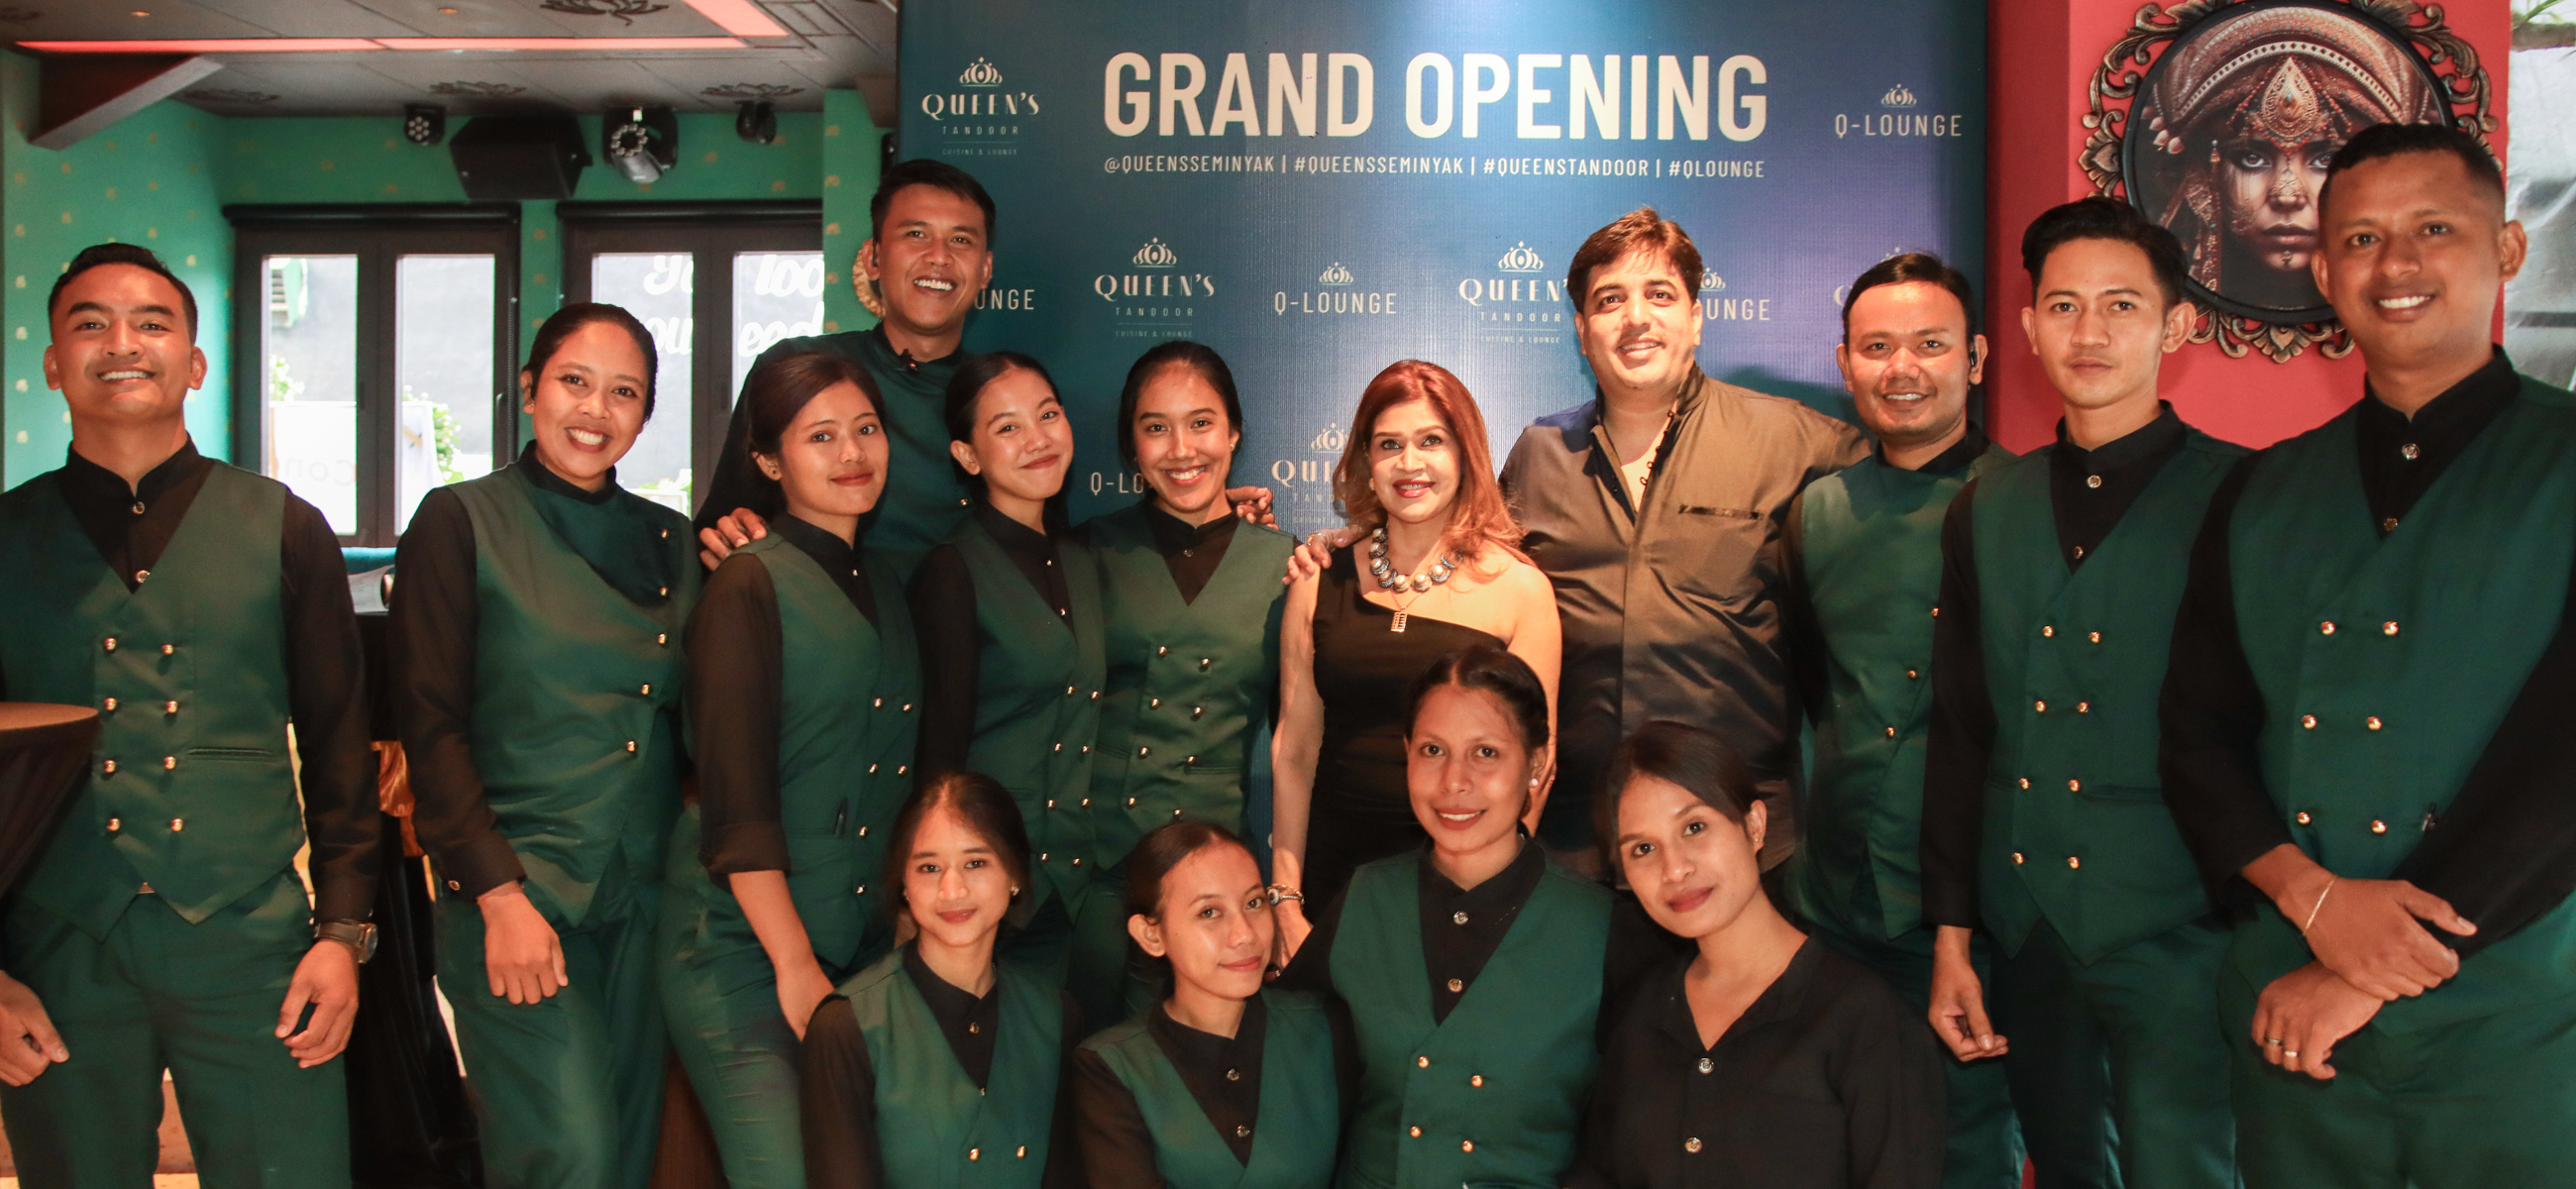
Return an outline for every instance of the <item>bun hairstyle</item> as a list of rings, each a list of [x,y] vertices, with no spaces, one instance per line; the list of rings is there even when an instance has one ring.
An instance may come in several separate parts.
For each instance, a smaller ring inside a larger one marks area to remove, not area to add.
[[[596,323],[612,323],[627,332],[643,356],[644,418],[649,421],[655,408],[658,359],[655,343],[650,331],[627,310],[614,304],[587,302],[564,305],[545,320],[532,340],[527,362],[522,370],[531,378],[528,382],[532,389],[536,378],[542,375],[567,338],[583,327]]]
[[[972,771],[956,770],[936,775],[916,790],[899,811],[889,833],[882,883],[897,893],[886,898],[890,915],[901,911],[905,873],[922,824],[932,809],[945,806],[993,850],[1014,885],[1024,889],[1030,884],[1029,859],[1031,849],[1023,817],[1009,791],[992,777]]]
[[[1127,856],[1121,904],[1126,916],[1142,916],[1159,921],[1162,915],[1163,882],[1170,872],[1192,856],[1210,847],[1229,846],[1250,854],[1250,848],[1235,835],[1221,826],[1204,822],[1174,820],[1145,834]]]
[[[1186,340],[1170,340],[1147,349],[1130,368],[1120,395],[1117,440],[1123,461],[1131,468],[1136,467],[1135,423],[1142,387],[1168,369],[1182,369],[1194,373],[1219,395],[1231,429],[1241,431],[1244,421],[1239,394],[1229,367],[1217,352],[1202,344]]]
[[[1513,722],[1525,751],[1535,751],[1549,743],[1551,726],[1546,688],[1524,660],[1497,645],[1480,644],[1439,656],[1410,686],[1405,732],[1409,738],[1429,694],[1438,687],[1453,686],[1481,691],[1498,698]]]
[[[1638,777],[1653,777],[1683,788],[1729,821],[1742,825],[1755,800],[1753,776],[1739,753],[1719,736],[1702,728],[1670,720],[1654,720],[1640,727],[1621,743],[1605,773],[1595,803],[1595,832],[1612,872],[1619,870],[1616,839],[1619,807],[1624,790]]]
[[[741,440],[740,469],[751,479],[758,496],[755,508],[781,508],[784,503],[780,482],[765,475],[750,456],[757,454],[777,456],[785,432],[805,406],[819,393],[845,382],[853,385],[865,396],[872,411],[883,417],[883,403],[875,381],[863,368],[843,357],[825,352],[800,352],[762,359],[746,377],[741,398],[747,429]]]

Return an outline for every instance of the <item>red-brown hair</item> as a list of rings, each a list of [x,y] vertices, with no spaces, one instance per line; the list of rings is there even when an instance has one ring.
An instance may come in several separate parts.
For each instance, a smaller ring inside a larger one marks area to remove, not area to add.
[[[1342,457],[1334,470],[1334,492],[1349,525],[1364,532],[1383,526],[1386,512],[1370,485],[1369,447],[1377,420],[1390,408],[1413,401],[1426,401],[1453,437],[1459,458],[1459,485],[1440,547],[1471,564],[1496,548],[1516,556],[1522,534],[1494,475],[1484,420],[1474,398],[1455,375],[1433,363],[1404,359],[1384,369],[1364,389]]]

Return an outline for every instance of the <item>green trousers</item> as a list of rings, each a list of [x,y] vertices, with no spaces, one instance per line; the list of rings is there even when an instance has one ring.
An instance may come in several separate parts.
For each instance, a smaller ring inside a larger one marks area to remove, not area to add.
[[[2218,980],[2231,935],[2206,919],[2182,926],[2083,964],[2045,921],[2038,925],[2015,955],[1997,957],[1987,996],[1990,1018],[2011,1044],[2004,1068],[2040,1189],[2119,1187],[2126,1189],[2230,1189],[2239,1183],[2234,1167],[2235,1125],[2229,1102],[2229,1051],[2218,1013]]]
[[[2366,1027],[2334,1048],[2330,1061],[2338,1076],[2325,1082],[2277,1069],[2262,1059],[2250,1031],[2257,993],[2231,976],[2222,991],[2233,1059],[2238,1155],[2248,1189],[2488,1189],[2576,1184],[2576,997],[2402,1035]]]
[[[614,874],[602,882],[587,921],[570,930],[557,923],[570,985],[538,1003],[517,1005],[491,993],[484,962],[484,923],[473,902],[442,895],[439,917],[439,984],[451,1007],[469,1087],[476,1100],[488,1189],[646,1189],[651,1179],[663,1099],[665,1038],[653,958],[660,884]]]
[[[9,973],[38,994],[71,1056],[23,1087],[0,1088],[0,1107],[22,1184],[29,1189],[148,1186],[158,1163],[164,1069],[170,1076],[202,1185],[209,1189],[348,1189],[351,1164],[343,1061],[302,1070],[274,1031],[294,970],[312,944],[310,906],[300,879],[288,869],[265,886],[192,926],[153,894],[136,897],[105,938],[97,938],[24,899],[10,909],[5,928]]]
[[[2020,1189],[2024,1154],[2003,1061],[1992,1059],[1972,1063],[1946,1059],[1948,1135],[1943,1181],[1944,1189]],[[1815,919],[1808,921],[1818,938],[1832,949],[1875,970],[1922,1018],[1929,1009],[1935,929],[1917,928],[1893,939],[1866,936],[1833,920]],[[1971,950],[1981,978],[1988,977],[1990,964],[1980,935]]]

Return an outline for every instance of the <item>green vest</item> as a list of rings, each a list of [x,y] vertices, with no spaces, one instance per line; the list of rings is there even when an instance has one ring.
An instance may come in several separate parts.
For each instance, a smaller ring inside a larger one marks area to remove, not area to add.
[[[534,501],[541,495],[515,466],[450,487],[471,519],[476,553],[478,620],[472,750],[488,804],[526,871],[529,896],[558,925],[584,921],[600,879],[620,864],[633,879],[658,880],[678,800],[683,748],[676,720],[682,691],[680,631],[702,581],[688,522],[675,512],[655,509],[678,583],[658,605],[640,606],[612,589],[541,516]],[[622,490],[615,498],[643,502]]]
[[[2469,444],[2383,540],[2375,530],[2357,469],[2352,413],[2266,452],[2228,526],[2234,597],[2242,648],[2268,712],[2260,734],[2264,781],[2297,846],[2341,877],[2387,879],[2450,804],[2560,625],[2576,550],[2576,397],[2525,376],[2519,397]],[[2372,1027],[2418,1031],[2566,995],[2576,986],[2576,898],[2467,959],[2450,983],[2383,1007]],[[2240,931],[2231,963],[2255,990],[2311,958],[2295,927],[2267,904]]]
[[[917,650],[904,589],[892,561],[871,550],[862,565],[874,593],[879,622],[871,625],[813,558],[774,534],[736,551],[760,557],[773,582],[781,634],[781,694],[777,767],[779,818],[788,848],[787,884],[812,950],[827,972],[839,978],[880,955],[892,942],[891,916],[877,910],[890,890],[880,886],[888,830],[909,792],[921,689]],[[668,894],[682,905],[689,931],[676,960],[694,964],[740,956],[753,977],[767,977],[769,963],[735,896],[705,875],[695,847],[674,836]],[[695,807],[683,814],[684,832],[695,835]]]
[[[1828,705],[1814,728],[1809,799],[1801,811],[1805,835],[1791,861],[1789,888],[1802,913],[1891,939],[1922,926],[1919,850],[1926,742],[1930,723],[1934,617],[1940,581],[1942,523],[1952,500],[1969,480],[2014,457],[1991,445],[1962,473],[1937,474],[1891,467],[1876,456],[1810,484],[1800,496],[1800,557],[1810,604],[1824,644]]]
[[[1611,905],[1609,891],[1550,865],[1476,982],[1442,1022],[1433,1018],[1419,911],[1419,850],[1359,867],[1347,891],[1329,966],[1333,987],[1352,1011],[1363,1068],[1358,1107],[1348,1135],[1341,1184],[1349,1189],[1446,1189],[1450,1185],[1554,1187],[1575,1161],[1579,1123],[1599,1059],[1595,1036]]]
[[[1000,1015],[993,1064],[983,1090],[966,1075],[928,1006],[904,970],[905,954],[898,950],[841,985],[864,1037],[875,1080],[876,1131],[887,1185],[910,1189],[945,1189],[966,1186],[1036,1189],[1045,1170],[1057,1096],[1064,1014],[1060,994],[1006,963],[996,964]]]
[[[2214,489],[2245,451],[2192,430],[2100,546],[2071,574],[2059,548],[2049,488],[2050,451],[2040,450],[1996,467],[1979,480],[1973,499],[1973,539],[1987,684],[1997,726],[1987,782],[1979,880],[1983,923],[2012,954],[2043,916],[2085,963],[2211,912],[2197,869],[2164,800],[2158,770],[2158,701],[2191,549]]]
[[[1043,887],[1076,901],[1090,874],[1082,866],[1095,849],[1090,794],[1092,761],[1104,681],[1103,633],[1098,571],[1082,544],[1059,534],[1057,548],[1070,602],[1070,625],[1052,608],[977,521],[971,517],[948,536],[963,557],[975,594],[980,650],[977,717],[967,766],[1000,782],[1012,793],[1024,818],[1035,859],[1034,879]]]
[[[1325,1189],[1332,1183],[1338,1148],[1340,1116],[1331,1027],[1319,999],[1297,992],[1264,990],[1267,1026],[1262,1042],[1261,1105],[1249,1161],[1239,1161],[1141,1019],[1130,1020],[1095,1035],[1081,1047],[1098,1055],[1135,1098],[1153,1142],[1157,1171],[1176,1189]]]
[[[1195,600],[1184,603],[1154,540],[1143,506],[1105,514],[1086,526],[1102,572],[1108,667],[1090,786],[1097,834],[1093,863],[1105,871],[1119,866],[1144,832],[1175,820],[1210,821],[1246,838],[1245,808],[1253,767],[1252,746],[1277,694],[1280,627],[1286,589],[1280,580],[1296,541],[1273,529],[1238,525],[1219,565]]]
[[[0,549],[12,574],[0,587],[0,664],[7,699],[98,707],[103,720],[88,777],[23,890],[27,899],[103,938],[144,883],[190,923],[198,923],[287,870],[306,838],[288,747],[289,697],[280,556],[286,487],[216,462],[147,580],[132,593],[107,566],[61,494],[59,472],[48,472],[0,497]]]

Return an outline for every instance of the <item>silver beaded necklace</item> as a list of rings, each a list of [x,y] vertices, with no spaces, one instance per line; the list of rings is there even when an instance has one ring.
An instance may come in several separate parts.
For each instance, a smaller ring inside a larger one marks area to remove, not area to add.
[[[1369,547],[1370,571],[1385,591],[1409,593],[1413,598],[1398,606],[1391,620],[1389,630],[1398,634],[1406,630],[1410,603],[1435,585],[1444,585],[1458,564],[1454,554],[1444,552],[1432,561],[1427,571],[1404,575],[1394,573],[1387,557],[1386,533],[1384,526],[1372,530]]]

